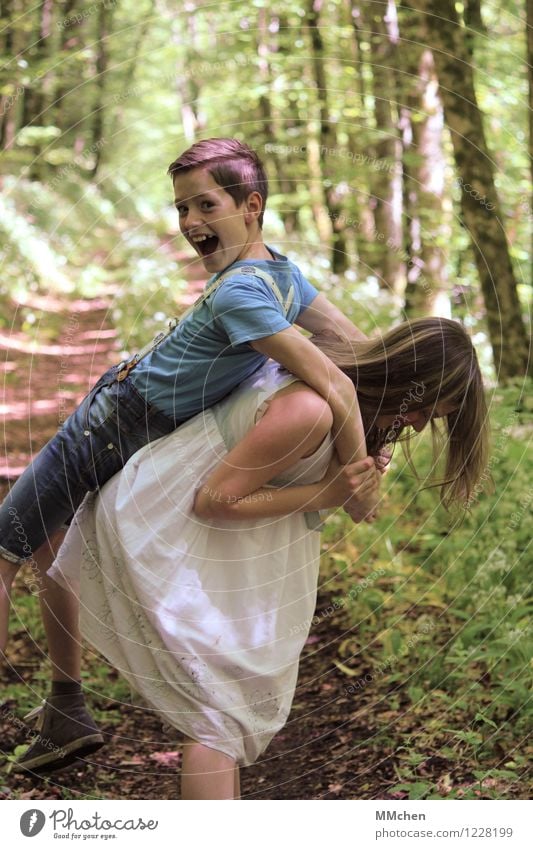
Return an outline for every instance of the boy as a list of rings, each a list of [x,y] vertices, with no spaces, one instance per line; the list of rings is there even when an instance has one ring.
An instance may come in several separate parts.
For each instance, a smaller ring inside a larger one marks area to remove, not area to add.
[[[39,594],[53,669],[52,693],[40,710],[40,734],[18,761],[20,768],[52,770],[100,747],[104,740],[85,708],[80,682],[79,638],[76,599],[45,577],[60,538],[51,536],[73,515],[87,491],[101,487],[143,445],[173,430],[176,426],[219,401],[271,356],[328,400],[333,413],[337,453],[342,464],[355,464],[350,472],[355,488],[375,472],[371,459],[366,457],[364,433],[352,382],[292,326],[294,322],[314,333],[331,330],[353,339],[363,335],[303,277],[295,265],[263,243],[261,230],[268,183],[260,160],[248,146],[233,139],[207,139],[195,144],[170,165],[181,232],[201,257],[205,268],[214,275],[193,310],[141,360],[138,356],[108,370],[17,482],[0,508],[0,618],[0,649],[6,645],[10,587],[17,567],[27,560],[40,573],[43,591]],[[365,499],[354,495],[349,512],[356,521],[372,515],[376,505],[375,493]]]

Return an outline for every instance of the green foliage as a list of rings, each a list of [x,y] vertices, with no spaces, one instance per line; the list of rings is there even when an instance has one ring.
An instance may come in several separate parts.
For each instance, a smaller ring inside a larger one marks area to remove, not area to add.
[[[343,656],[360,655],[371,672],[367,676],[368,686],[359,688],[370,700],[369,711],[389,691],[402,694],[405,722],[424,716],[427,740],[422,752],[449,750],[450,772],[456,772],[459,767],[480,779],[477,788],[466,781],[460,788],[436,788],[429,782],[421,782],[413,761],[399,770],[399,778],[409,777],[391,790],[411,798],[512,798],[521,774],[500,769],[502,751],[517,751],[523,758],[525,741],[532,721],[531,692],[531,659],[533,652],[530,534],[533,502],[530,471],[533,406],[522,399],[533,397],[530,384],[521,392],[515,387],[496,391],[490,400],[493,446],[489,467],[496,488],[493,494],[481,494],[463,521],[455,521],[436,505],[437,492],[419,489],[402,460],[394,457],[393,467],[383,480],[385,494],[381,516],[375,525],[354,527],[338,515],[324,532],[326,580],[335,582],[338,596],[343,597],[355,637],[345,648]],[[429,467],[429,442],[421,438],[415,454],[416,462]],[[356,579],[373,574],[379,576],[360,594],[349,593]]]

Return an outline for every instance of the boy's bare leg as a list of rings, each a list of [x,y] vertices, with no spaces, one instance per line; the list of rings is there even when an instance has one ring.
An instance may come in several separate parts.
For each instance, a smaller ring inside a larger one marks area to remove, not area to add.
[[[183,749],[183,762],[181,780],[181,794],[183,800],[208,800],[235,799],[235,772],[237,768],[234,759],[222,753],[189,738],[185,738]]]
[[[76,596],[71,592],[64,589],[47,576],[43,580],[43,591],[39,597],[41,608],[41,613],[47,637],[49,655],[52,666],[52,681],[59,681],[80,680],[81,670],[81,638],[78,621],[79,605]]]
[[[234,800],[240,800],[241,796],[240,797],[241,792],[240,787],[240,775],[239,766],[235,764],[234,771]]]
[[[80,682],[81,647],[78,620],[78,602],[76,596],[53,581],[46,574],[52,563],[65,533],[61,531],[53,535],[34,555],[26,571],[30,569],[25,580],[31,592],[38,595],[47,637],[48,649],[52,665],[52,681],[51,690],[35,716],[37,725],[32,744],[15,760],[14,769],[33,772],[49,771],[63,767],[99,749],[104,743],[104,738],[87,710]],[[7,590],[16,571],[16,567],[11,566],[11,571],[3,570],[7,576],[3,582],[2,589]],[[4,592],[4,613],[8,613],[9,596]]]
[[[79,604],[75,594],[63,588],[46,574],[53,562],[66,532],[59,531],[50,538],[48,543],[40,548],[35,557],[39,570],[40,591],[39,596],[42,617],[47,637],[49,655],[52,666],[52,681],[79,681],[81,672],[81,636],[79,630]]]
[[[17,572],[19,567],[1,557],[0,558],[0,654],[4,653],[6,648],[8,636],[8,631],[10,604],[11,588],[13,580]]]
[[[58,531],[35,553],[31,567],[33,573],[28,576],[27,584],[31,591],[39,597],[41,612],[47,636],[48,649],[52,666],[52,680],[58,681],[80,680],[81,651],[78,618],[79,605],[76,596],[63,588],[47,576],[46,572],[52,564],[64,536],[65,531]],[[7,645],[11,587],[19,567],[0,557],[0,651],[4,653]]]

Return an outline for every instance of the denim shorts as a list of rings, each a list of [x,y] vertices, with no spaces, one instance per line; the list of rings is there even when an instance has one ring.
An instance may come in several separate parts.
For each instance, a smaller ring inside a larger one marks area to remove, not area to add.
[[[98,381],[71,416],[65,422],[53,438],[47,443],[10,490],[0,508],[0,555],[11,562],[19,564],[31,558],[48,537],[71,519],[87,492],[96,490],[122,468],[130,457],[144,445],[169,433],[179,424],[147,402],[135,388],[129,378],[121,382],[116,380],[118,366],[113,366]]]

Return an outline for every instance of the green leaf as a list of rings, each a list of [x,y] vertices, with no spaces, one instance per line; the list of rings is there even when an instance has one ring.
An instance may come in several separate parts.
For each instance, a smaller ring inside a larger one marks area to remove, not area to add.
[[[483,714],[479,712],[474,716],[474,721],[483,722],[493,727],[493,728],[498,729],[498,726],[495,722],[488,718]]]
[[[349,677],[354,677],[360,674],[360,670],[352,669],[346,666],[341,662],[335,659],[334,658],[333,664],[342,672]]]

